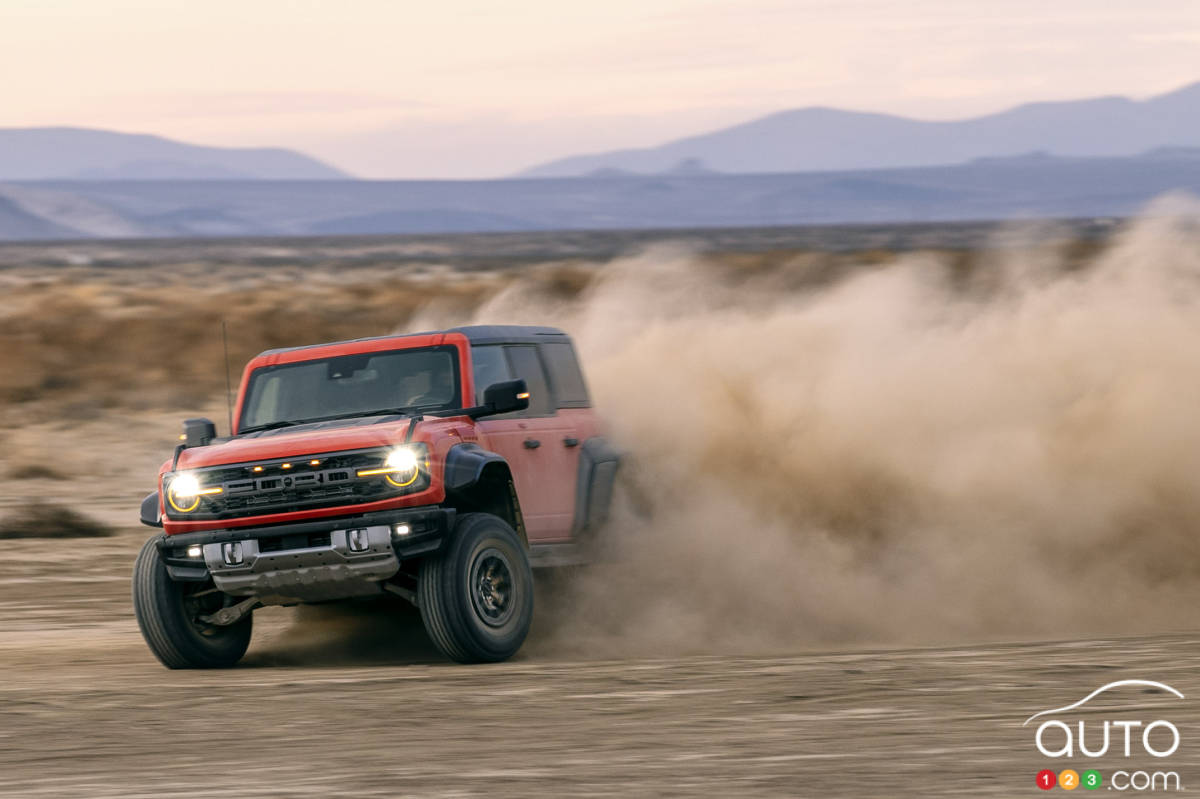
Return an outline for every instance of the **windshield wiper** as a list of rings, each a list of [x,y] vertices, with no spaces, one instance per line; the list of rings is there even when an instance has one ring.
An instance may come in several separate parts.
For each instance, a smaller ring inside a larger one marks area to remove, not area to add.
[[[376,416],[401,415],[411,415],[413,411],[418,409],[417,406],[407,406],[409,407],[388,408],[357,412],[339,415],[335,417],[329,417],[330,419],[357,418]]]
[[[307,422],[303,421],[281,420],[265,424],[243,428],[238,431],[239,435],[276,429],[293,426],[297,426]]]
[[[238,435],[288,427],[336,420],[377,416],[402,415],[408,416],[426,406],[407,406],[405,407],[377,409],[329,416],[295,420],[282,420],[241,429]]]

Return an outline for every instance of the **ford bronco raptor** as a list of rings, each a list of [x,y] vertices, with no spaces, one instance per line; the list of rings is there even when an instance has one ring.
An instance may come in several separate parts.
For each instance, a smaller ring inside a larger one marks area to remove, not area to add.
[[[138,625],[153,654],[168,668],[229,667],[247,652],[254,608],[398,594],[417,606],[432,642],[448,657],[459,662],[501,661],[516,653],[526,636],[533,613],[532,568],[571,565],[587,561],[595,533],[606,517],[619,458],[601,435],[572,343],[562,331],[547,327],[475,326],[430,333],[375,338],[264,352],[246,366],[234,410],[232,435],[219,439],[211,420],[187,419],[182,440],[160,471],[157,491],[142,501],[141,522],[163,530],[144,545],[133,570],[133,599]]]

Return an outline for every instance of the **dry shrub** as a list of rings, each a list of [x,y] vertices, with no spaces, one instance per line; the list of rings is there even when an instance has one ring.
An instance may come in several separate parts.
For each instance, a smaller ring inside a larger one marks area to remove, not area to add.
[[[99,417],[112,410],[182,409],[202,407],[222,395],[225,385],[222,321],[228,330],[230,363],[235,386],[246,361],[263,350],[425,329],[437,320],[466,319],[513,285],[550,303],[569,302],[585,294],[605,267],[602,262],[571,259],[491,272],[466,272],[442,265],[404,272],[386,269],[342,270],[333,265],[300,268],[224,267],[216,270],[203,264],[144,272],[148,279],[130,282],[127,270],[29,271],[24,282],[7,287],[0,317],[0,407],[20,407],[23,420],[60,420],[67,425]],[[890,262],[885,251],[874,250],[864,256],[792,250],[705,255],[702,265],[715,279],[731,287],[766,287],[779,292],[809,291],[859,270],[880,268]],[[16,417],[0,413],[0,427]]]
[[[0,521],[0,539],[37,538],[88,538],[113,536],[115,532],[111,527],[65,507],[43,502],[33,502],[23,510]]]
[[[67,476],[51,467],[43,464],[32,463],[13,466],[7,473],[8,479],[19,480],[35,480],[39,479],[56,480],[63,479]]]
[[[32,300],[22,309],[8,314],[0,327],[0,373],[7,375],[0,387],[0,405],[17,404],[41,419],[91,417],[113,408],[176,408],[201,406],[224,390],[225,378],[222,321],[226,322],[229,338],[229,357],[235,383],[245,362],[262,350],[385,334],[409,319],[416,310],[438,300],[455,313],[470,308],[495,289],[483,281],[448,286],[383,278],[366,283],[342,283],[313,279],[316,275],[282,284],[256,285],[235,291],[227,282],[217,291],[190,290],[180,285],[135,289],[136,300],[126,305],[103,301],[104,295],[85,292],[67,281],[25,287]]]

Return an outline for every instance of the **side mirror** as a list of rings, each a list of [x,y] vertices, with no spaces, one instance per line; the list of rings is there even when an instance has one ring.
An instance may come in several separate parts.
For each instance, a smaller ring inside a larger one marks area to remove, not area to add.
[[[500,414],[527,409],[529,406],[530,394],[527,389],[525,380],[520,379],[493,384],[484,391],[484,406],[487,414]]]
[[[214,423],[208,418],[195,418],[184,420],[184,441],[187,448],[207,446],[216,436],[216,429]]]

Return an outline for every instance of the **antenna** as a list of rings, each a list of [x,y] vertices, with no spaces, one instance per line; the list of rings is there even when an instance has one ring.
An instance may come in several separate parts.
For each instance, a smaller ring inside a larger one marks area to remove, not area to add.
[[[232,403],[232,393],[230,371],[227,328],[226,322],[223,317],[221,323],[225,365],[226,391],[229,431],[231,437],[234,433],[233,426]]]

